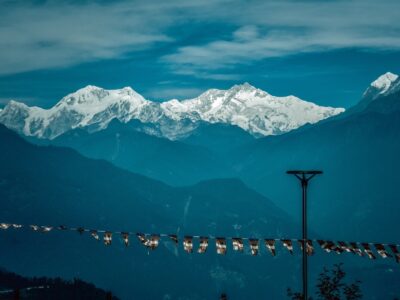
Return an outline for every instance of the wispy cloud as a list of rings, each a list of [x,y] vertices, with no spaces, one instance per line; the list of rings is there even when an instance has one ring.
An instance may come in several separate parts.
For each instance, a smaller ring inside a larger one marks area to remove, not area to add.
[[[57,67],[63,67],[92,60],[118,57],[127,52],[143,49],[157,42],[165,42],[171,39],[157,29],[169,21],[164,19],[155,20],[147,15],[148,19],[142,18],[140,10],[144,8],[129,6],[124,3],[109,5],[92,4],[74,5],[67,3],[47,2],[41,5],[27,4],[9,4],[1,10],[0,17],[1,22],[0,31],[0,73],[4,74]]]
[[[147,1],[115,1],[108,4],[103,4],[96,2],[48,1],[39,4],[26,1],[17,2],[7,1],[0,1],[0,75],[16,73],[34,70],[68,66],[101,59],[120,58],[129,53],[146,50],[159,44],[173,41],[174,37],[166,33],[170,27],[180,22],[181,18],[188,18],[185,14],[192,12],[194,17],[222,1],[210,1],[210,6],[203,8],[201,1],[172,0],[159,2]]]
[[[137,52],[147,52],[165,44],[171,45],[166,56],[155,51],[153,63],[161,62],[171,71],[178,74],[217,80],[235,80],[241,76],[233,68],[238,64],[250,64],[269,57],[277,57],[299,53],[346,48],[358,48],[380,50],[400,50],[400,25],[398,21],[399,1],[356,0],[350,1],[291,1],[199,0],[139,1],[113,1],[109,3],[84,1],[46,1],[42,2],[16,1],[0,1],[0,75],[17,73],[40,69],[59,68],[97,60],[123,58]],[[218,34],[212,31],[205,32],[208,42],[201,44],[195,39],[188,39],[182,44],[174,42],[181,40],[182,28],[190,30],[191,26],[200,27],[204,24],[219,26],[224,23],[225,32]]]
[[[237,29],[231,33],[230,38],[219,39],[202,45],[190,45],[181,47],[173,53],[164,56],[161,60],[177,73],[192,73],[201,76],[205,71],[218,72],[222,70],[227,70],[241,64],[249,64],[262,59],[304,53],[326,51],[347,48],[354,48],[378,50],[400,50],[400,24],[398,20],[398,11],[400,11],[400,4],[397,0],[384,2],[368,1],[326,1],[322,2],[310,1],[273,1],[253,2],[248,5],[241,4],[240,13],[233,16]]]

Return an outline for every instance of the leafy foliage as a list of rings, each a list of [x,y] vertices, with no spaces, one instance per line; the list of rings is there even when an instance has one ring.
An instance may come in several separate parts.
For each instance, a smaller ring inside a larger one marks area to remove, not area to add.
[[[317,291],[316,293],[317,299],[324,300],[338,300],[342,299],[349,300],[356,300],[362,298],[362,294],[360,286],[361,281],[356,281],[349,284],[344,282],[346,274],[342,268],[342,264],[335,264],[333,268],[329,270],[325,267],[322,272],[319,276],[318,281],[316,285]],[[288,297],[293,300],[303,300],[303,296],[302,293],[294,292],[289,288],[287,292]],[[311,297],[308,299],[312,299]]]

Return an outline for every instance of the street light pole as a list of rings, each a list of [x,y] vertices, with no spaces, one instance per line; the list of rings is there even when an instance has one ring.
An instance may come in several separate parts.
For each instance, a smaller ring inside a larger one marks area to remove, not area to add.
[[[302,257],[302,268],[303,290],[303,299],[308,300],[308,260],[307,245],[308,241],[307,228],[307,193],[308,183],[311,179],[317,175],[322,174],[322,171],[312,170],[306,170],[308,171],[300,170],[291,170],[286,173],[292,175],[293,175],[300,180],[302,188],[302,238],[303,242]]]

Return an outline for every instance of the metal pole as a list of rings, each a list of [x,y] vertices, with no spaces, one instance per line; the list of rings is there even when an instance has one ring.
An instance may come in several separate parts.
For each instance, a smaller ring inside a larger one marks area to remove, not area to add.
[[[308,298],[308,263],[307,248],[306,244],[308,240],[307,229],[307,191],[308,181],[306,180],[304,174],[301,182],[302,184],[302,208],[303,222],[302,231],[303,247],[302,251],[303,263],[302,267],[303,275],[303,291],[304,299],[307,300]]]
[[[302,257],[302,275],[303,297],[304,300],[308,300],[308,260],[307,245],[308,241],[307,222],[307,194],[308,182],[315,176],[322,173],[322,171],[307,171],[293,170],[291,171],[287,171],[287,174],[294,175],[300,180],[302,188],[302,238],[303,242]]]

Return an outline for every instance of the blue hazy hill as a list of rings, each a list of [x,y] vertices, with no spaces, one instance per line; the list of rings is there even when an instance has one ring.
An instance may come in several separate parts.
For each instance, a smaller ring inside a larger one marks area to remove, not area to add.
[[[191,187],[174,188],[157,181],[119,169],[106,161],[89,159],[70,149],[50,146],[39,146],[30,144],[4,126],[0,126],[0,138],[3,142],[0,152],[0,175],[2,207],[0,219],[4,221],[28,224],[62,224],[118,230],[188,234],[197,234],[229,236],[240,235],[260,237],[271,236],[295,236],[296,226],[287,215],[259,194],[251,190],[237,179],[210,180]],[[0,265],[23,275],[61,276],[68,279],[76,276],[106,289],[111,289],[123,299],[131,299],[133,295],[141,299],[152,299],[166,297],[176,298],[180,297],[209,298],[217,297],[218,293],[226,289],[242,298],[246,295],[283,295],[287,286],[296,286],[298,280],[278,271],[282,265],[298,267],[298,260],[283,253],[275,260],[265,253],[259,257],[231,253],[225,257],[218,257],[215,253],[215,246],[211,245],[207,255],[187,255],[180,246],[178,251],[171,242],[163,241],[161,247],[150,254],[138,243],[135,237],[131,237],[132,247],[125,248],[118,236],[114,236],[113,246],[107,248],[86,234],[82,235],[72,232],[51,232],[47,234],[9,230],[1,232],[2,255],[0,259]],[[262,261],[268,262],[269,269],[276,274],[266,285]],[[157,290],[151,286],[157,281]],[[261,282],[265,289],[260,291]]]
[[[187,138],[190,142],[173,141],[163,138],[154,136],[138,131],[139,121],[124,123],[114,120],[103,131],[91,132],[85,129],[78,129],[72,130],[50,141],[46,140],[30,139],[36,143],[70,147],[91,158],[98,158],[107,160],[119,167],[157,179],[161,180],[167,183],[180,186],[195,183],[204,179],[228,177],[234,174],[219,152],[213,151],[216,147],[209,147],[209,143],[202,143],[202,127],[210,127],[205,124],[199,127],[199,138],[191,137]],[[237,131],[242,131],[237,139],[238,143],[245,140],[254,139],[239,128],[234,131],[235,137]],[[207,140],[222,141],[208,136]],[[214,138],[218,133],[217,127],[214,131]],[[218,144],[217,149],[222,144],[224,140]],[[227,132],[223,130],[222,137]]]
[[[400,91],[395,91],[387,95],[382,95],[365,105],[362,100],[359,107],[343,115],[284,135],[260,139],[239,150],[235,156],[241,160],[235,165],[242,179],[254,189],[267,195],[292,215],[299,215],[300,208],[293,196],[300,186],[295,180],[284,173],[288,169],[323,169],[325,174],[314,180],[311,185],[311,196],[309,206],[310,226],[326,237],[341,239],[366,239],[399,242],[396,230],[400,205],[398,197],[400,158]]]

